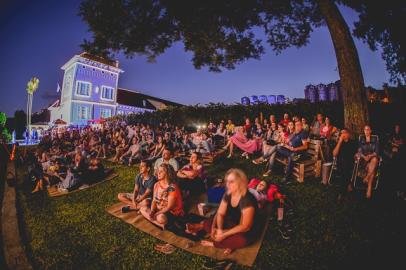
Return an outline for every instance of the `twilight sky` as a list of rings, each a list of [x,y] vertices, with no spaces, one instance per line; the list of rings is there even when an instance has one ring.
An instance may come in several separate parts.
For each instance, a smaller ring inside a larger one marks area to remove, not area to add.
[[[291,98],[304,96],[303,87],[309,83],[328,83],[339,79],[333,45],[327,27],[322,27],[312,33],[309,45],[299,49],[291,48],[276,56],[269,47],[260,60],[250,60],[240,65],[234,70],[212,73],[205,69],[195,70],[191,61],[191,54],[184,52],[182,44],[178,43],[158,58],[156,63],[148,63],[144,57],[129,59],[119,56],[120,66],[124,71],[119,80],[119,87],[137,90],[143,93],[185,104],[220,102],[228,103],[239,102],[243,95],[282,94]],[[40,85],[34,97],[33,112],[46,107],[57,98],[57,83],[62,84],[63,73],[60,67],[76,54],[81,52],[80,45],[84,39],[91,36],[87,29],[87,25],[77,16],[80,0],[57,1],[53,0],[2,0],[0,4],[0,57],[2,64],[0,75],[1,86],[0,111],[5,111],[8,116],[12,116],[17,109],[26,109],[26,83],[33,76],[40,78]],[[390,79],[379,52],[373,52],[359,40],[355,40],[359,55],[366,84],[378,88]],[[347,22],[351,28],[357,16],[352,10],[340,8]]]

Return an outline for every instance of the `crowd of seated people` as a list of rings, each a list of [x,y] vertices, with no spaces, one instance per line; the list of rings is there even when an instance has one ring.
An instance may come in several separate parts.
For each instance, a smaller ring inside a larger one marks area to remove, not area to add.
[[[160,163],[170,163],[176,173],[180,168],[179,152],[189,155],[194,152],[214,156],[216,149],[222,148],[228,150],[227,158],[232,158],[237,147],[242,153],[242,157],[248,159],[252,158],[255,164],[267,163],[264,178],[274,173],[276,155],[288,159],[283,181],[290,184],[294,164],[297,160],[304,156],[310,139],[323,140],[322,148],[325,161],[329,161],[338,156],[339,149],[335,149],[340,139],[340,131],[329,117],[320,113],[316,115],[314,121],[307,121],[306,118],[285,113],[282,118],[272,115],[265,119],[254,118],[253,124],[249,117],[240,120],[241,125],[234,124],[232,120],[222,120],[217,123],[209,122],[207,127],[194,130],[164,123],[154,126],[140,123],[129,125],[124,121],[106,121],[103,125],[96,128],[89,127],[78,129],[56,129],[45,134],[40,144],[43,153],[37,159],[44,165],[45,172],[51,156],[62,157],[71,161],[74,168],[79,168],[78,172],[73,171],[75,175],[99,177],[98,173],[88,173],[93,170],[101,172],[99,159],[109,158],[113,161],[131,165],[145,159],[156,164],[153,168],[155,175]],[[403,138],[400,132],[400,126],[398,124],[385,147],[379,147],[379,137],[366,134],[359,138],[357,156],[360,160],[361,170],[366,172],[364,179],[369,191],[367,197],[371,197],[371,189],[381,154],[381,148],[384,148],[385,155],[396,161],[396,156],[402,156]],[[35,190],[45,183],[49,184],[49,177],[44,177]],[[185,179],[184,175],[189,174],[183,167],[178,174]],[[371,156],[371,152],[375,153],[376,157]],[[65,176],[67,167],[61,177]],[[350,131],[345,128],[344,133]],[[55,176],[51,182],[59,177]]]
[[[103,165],[97,157],[97,153],[89,147],[87,151],[84,143],[78,146],[73,149],[68,146],[61,147],[57,144],[53,144],[50,148],[40,147],[34,154],[29,156],[29,170],[30,176],[35,183],[35,186],[32,192],[34,193],[44,189],[50,186],[55,186],[65,192],[79,187],[93,184],[103,179],[107,175]]]
[[[236,148],[241,150],[243,158],[251,159],[254,164],[266,164],[265,177],[274,174],[276,155],[287,158],[287,164],[282,183],[291,183],[294,163],[305,155],[310,139],[321,140],[327,147],[323,149],[327,161],[335,157],[343,179],[340,185],[340,196],[352,190],[351,175],[353,171],[354,161],[358,161],[362,180],[366,187],[366,197],[371,198],[377,170],[382,157],[379,137],[374,135],[370,126],[365,126],[364,133],[358,138],[352,139],[351,131],[345,128],[341,130],[334,126],[330,118],[318,113],[313,122],[295,115],[291,117],[286,112],[279,121],[275,115],[270,115],[268,119],[255,118],[252,125],[250,118],[241,119],[242,125],[236,125],[231,120],[208,123],[207,128],[192,130],[166,123],[153,126],[139,123],[132,126],[121,120],[107,121],[100,126],[68,129],[54,129],[44,135],[31,165],[35,186],[33,193],[54,184],[62,190],[70,190],[85,184],[90,185],[102,179],[106,173],[101,158],[130,165],[140,163],[140,170],[135,179],[132,193],[118,193],[118,199],[125,204],[122,211],[139,211],[146,219],[163,228],[183,218],[185,214],[184,203],[187,197],[207,192],[208,185],[206,172],[202,160],[202,155],[214,155],[216,148],[228,149],[227,157],[232,159]],[[248,245],[258,230],[255,220],[258,214],[258,209],[263,207],[265,192],[269,183],[265,181],[259,183],[255,188],[248,189],[248,178],[241,170],[233,169],[228,171],[225,177],[226,191],[219,202],[219,207],[216,215],[200,223],[185,225],[186,233],[194,234],[201,230],[211,234],[211,240],[202,243],[206,245],[224,248],[226,253]],[[386,155],[392,159],[399,160],[403,154],[404,140],[400,131],[400,125],[396,125],[385,148]],[[190,155],[186,164],[181,162],[179,152]]]

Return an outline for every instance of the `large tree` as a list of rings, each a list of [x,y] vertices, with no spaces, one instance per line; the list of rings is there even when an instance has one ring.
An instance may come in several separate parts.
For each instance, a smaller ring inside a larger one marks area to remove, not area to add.
[[[355,22],[354,35],[367,43],[372,50],[376,50],[381,49],[381,53],[391,77],[391,81],[399,85],[406,85],[406,43],[404,27],[406,20],[406,1],[392,0],[379,1],[363,0],[343,0],[345,4],[356,10],[359,14],[359,21]]]
[[[368,122],[368,111],[362,71],[360,66],[358,54],[348,27],[336,4],[347,2],[335,0],[269,0],[265,1],[243,0],[180,0],[176,1],[164,0],[83,0],[79,13],[88,24],[93,36],[93,40],[84,42],[83,47],[86,51],[106,57],[111,57],[113,53],[122,51],[129,57],[136,55],[145,55],[152,61],[176,42],[183,42],[185,50],[193,53],[192,62],[197,69],[207,66],[210,71],[220,72],[223,68],[233,69],[236,65],[250,58],[259,59],[264,52],[263,40],[256,35],[258,29],[264,29],[266,41],[277,54],[291,46],[301,47],[307,44],[312,30],[326,24],[331,34],[337,58],[344,104],[344,118],[346,126],[360,133],[364,124]],[[362,5],[361,0],[357,0],[359,10]]]

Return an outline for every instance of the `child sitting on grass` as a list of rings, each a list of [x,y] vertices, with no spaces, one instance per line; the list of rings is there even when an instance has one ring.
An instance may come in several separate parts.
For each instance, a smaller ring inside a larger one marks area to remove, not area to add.
[[[264,208],[263,207],[268,200],[267,189],[268,191],[268,185],[266,181],[262,180],[257,184],[255,188],[253,187],[251,187],[248,189],[251,194],[255,197],[258,203],[258,207],[260,208]]]

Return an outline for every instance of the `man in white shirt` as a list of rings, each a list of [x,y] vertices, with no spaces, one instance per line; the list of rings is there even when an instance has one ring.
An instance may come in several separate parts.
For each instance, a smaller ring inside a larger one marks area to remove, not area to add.
[[[173,168],[176,173],[179,169],[179,165],[177,161],[172,157],[172,153],[171,150],[167,149],[166,148],[163,152],[162,157],[157,159],[155,162],[154,167],[154,171],[155,175],[157,174],[159,166],[163,163],[170,164]]]

